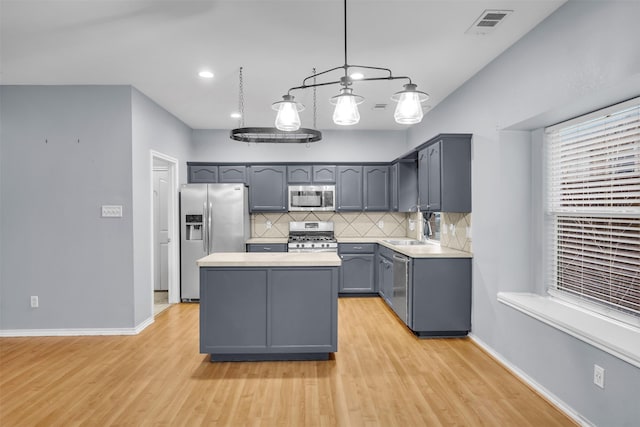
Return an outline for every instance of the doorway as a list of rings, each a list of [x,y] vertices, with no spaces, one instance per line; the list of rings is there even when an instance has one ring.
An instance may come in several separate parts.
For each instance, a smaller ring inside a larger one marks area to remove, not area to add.
[[[152,310],[154,317],[174,303],[179,302],[178,276],[179,254],[177,246],[179,241],[177,222],[178,217],[177,194],[178,190],[177,179],[177,160],[161,153],[151,151],[151,217],[152,231],[151,235],[152,261],[152,276],[151,286],[153,306]]]

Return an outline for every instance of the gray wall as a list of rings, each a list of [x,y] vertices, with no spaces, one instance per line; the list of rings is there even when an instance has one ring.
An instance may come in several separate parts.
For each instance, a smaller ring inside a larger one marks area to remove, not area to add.
[[[2,202],[1,232],[0,323],[2,329],[118,328],[133,326],[133,284],[131,112],[130,86],[92,87],[4,86],[0,88],[2,127],[0,142],[2,149],[0,198]],[[102,204],[116,204],[124,206],[123,218],[100,218]],[[40,309],[30,309],[29,298],[32,294],[40,297]]]
[[[186,182],[186,162],[190,157],[191,129],[138,91],[128,86],[1,86],[0,118],[2,122],[0,178],[0,198],[2,213],[0,220],[1,251],[0,266],[0,330],[97,329],[133,328],[152,317],[151,288],[151,149],[178,159],[180,167],[180,182]],[[123,218],[100,218],[103,204],[123,205]],[[40,297],[40,309],[30,309],[29,298],[32,294]]]
[[[237,161],[256,162],[282,162],[289,161],[330,162],[334,161],[349,162],[373,162],[380,161],[384,162],[392,160],[408,151],[405,131],[360,131],[351,129],[342,131],[323,131],[323,139],[319,142],[308,144],[268,144],[244,143],[229,139],[229,131],[224,130],[193,130],[193,160],[204,161],[229,162]]]
[[[152,188],[151,173],[151,149],[178,160],[179,183],[186,183],[186,161],[191,159],[190,145],[191,129],[136,89],[132,89],[132,158],[133,172],[132,177],[133,199],[133,230],[135,321],[137,325],[152,315],[152,267],[153,249],[151,245],[152,204],[151,197]]]
[[[475,336],[591,422],[600,426],[631,426],[640,423],[640,407],[635,390],[640,386],[640,370],[587,344],[497,302],[496,295],[499,291],[538,291],[542,289],[540,228],[542,209],[540,202],[540,131],[533,130],[640,94],[640,25],[640,1],[569,1],[425,116],[424,122],[410,129],[408,142],[412,147],[440,132],[468,132],[473,134],[473,218],[474,276],[472,329]],[[607,387],[602,391],[592,383],[593,363],[606,367]]]

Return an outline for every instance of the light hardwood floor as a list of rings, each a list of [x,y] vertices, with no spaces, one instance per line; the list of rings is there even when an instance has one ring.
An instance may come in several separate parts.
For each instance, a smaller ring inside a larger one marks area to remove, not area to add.
[[[207,356],[198,353],[198,304],[175,304],[158,316],[153,324],[137,336],[0,338],[0,426],[143,425],[192,426],[196,425],[255,426],[481,426],[575,426],[572,421],[525,385],[468,339],[416,339],[400,322],[379,298],[344,298],[339,300],[339,329],[338,350],[333,360],[321,362],[262,362],[210,363]]]

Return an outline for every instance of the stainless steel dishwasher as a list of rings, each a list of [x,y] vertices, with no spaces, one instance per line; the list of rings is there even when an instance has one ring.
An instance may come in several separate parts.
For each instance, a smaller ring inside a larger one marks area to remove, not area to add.
[[[396,313],[405,324],[409,325],[408,312],[408,284],[409,266],[410,258],[394,253],[393,258],[393,295],[392,297],[393,303],[392,307]]]

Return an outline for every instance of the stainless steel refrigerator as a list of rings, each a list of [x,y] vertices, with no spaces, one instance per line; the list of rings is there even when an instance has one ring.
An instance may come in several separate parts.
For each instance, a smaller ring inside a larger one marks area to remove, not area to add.
[[[248,207],[248,196],[247,187],[242,184],[186,184],[181,186],[180,201],[181,236],[181,301],[188,301],[199,300],[199,270],[196,264],[197,260],[213,252],[245,252],[245,244],[250,234],[250,223]]]

